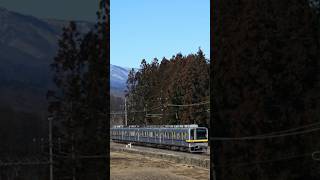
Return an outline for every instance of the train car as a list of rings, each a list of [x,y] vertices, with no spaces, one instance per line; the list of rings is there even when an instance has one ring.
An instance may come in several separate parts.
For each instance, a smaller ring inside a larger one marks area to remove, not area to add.
[[[118,126],[111,128],[110,136],[113,141],[143,145],[158,147],[164,147],[172,149],[178,149],[183,151],[194,152],[206,152],[208,145],[208,129],[205,127],[198,127],[198,125],[164,125],[162,126],[149,126],[145,127],[133,126],[126,127],[122,126]]]

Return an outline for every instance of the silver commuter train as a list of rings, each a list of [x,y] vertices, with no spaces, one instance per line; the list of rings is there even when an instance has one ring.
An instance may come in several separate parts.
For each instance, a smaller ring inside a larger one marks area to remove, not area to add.
[[[125,127],[123,126],[116,126],[111,129],[110,136],[113,141],[153,146],[160,147],[164,147],[172,149],[178,149],[183,151],[196,152],[206,152],[208,147],[208,129],[205,127],[197,127],[199,126],[194,124],[192,125],[173,125],[151,126],[144,127],[134,126]]]

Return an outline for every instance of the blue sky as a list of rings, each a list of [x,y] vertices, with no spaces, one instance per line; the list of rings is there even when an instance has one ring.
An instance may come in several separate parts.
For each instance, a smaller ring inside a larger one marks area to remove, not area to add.
[[[0,6],[8,9],[9,10],[14,11],[25,14],[34,16],[40,18],[50,18],[66,20],[82,20],[94,22],[96,21],[96,12],[99,6],[99,0],[0,0]]]
[[[110,38],[111,64],[126,67],[139,67],[141,60],[145,58],[148,63],[156,57],[160,60],[164,57],[169,58],[180,52],[184,55],[192,53],[196,53],[200,46],[209,60],[210,55],[210,0],[110,0],[110,17],[111,23]]]

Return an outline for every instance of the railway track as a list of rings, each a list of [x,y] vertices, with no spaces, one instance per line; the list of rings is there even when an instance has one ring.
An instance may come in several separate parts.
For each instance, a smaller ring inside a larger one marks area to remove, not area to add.
[[[174,161],[179,163],[192,165],[202,167],[209,169],[210,163],[210,154],[208,153],[199,154],[184,152],[165,149],[161,149],[157,148],[149,147],[134,145],[133,144],[131,148],[126,147],[126,144],[118,143],[110,141],[110,147],[111,151],[124,151],[133,153],[142,154],[147,156],[151,156],[159,158],[162,158]]]

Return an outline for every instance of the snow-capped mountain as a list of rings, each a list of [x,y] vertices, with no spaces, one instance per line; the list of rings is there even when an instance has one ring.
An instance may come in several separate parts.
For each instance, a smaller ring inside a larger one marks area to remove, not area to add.
[[[0,91],[0,101],[3,104],[9,104],[9,106],[17,108],[22,111],[30,111],[32,108],[35,112],[41,109],[46,109],[46,102],[45,95],[48,88],[52,83],[52,79],[50,72],[49,64],[51,64],[58,48],[58,39],[60,36],[62,31],[62,27],[67,25],[70,22],[62,20],[42,19],[28,15],[10,11],[0,7]],[[94,23],[88,22],[76,22],[76,23],[81,34],[87,32],[94,27]]]
[[[123,86],[125,83],[127,79],[129,71],[129,68],[124,68],[119,66],[113,65],[111,65],[110,68],[110,82],[112,87],[116,87],[123,88]]]
[[[129,71],[133,68],[127,68],[114,65],[110,65],[110,83],[111,93],[112,93],[118,96],[123,96],[126,88],[126,80],[127,82]]]
[[[10,11],[0,7],[0,93],[0,102],[8,104],[13,107],[28,111],[32,108],[36,111],[47,106],[45,96],[47,90],[52,84],[52,77],[50,74],[49,64],[52,63],[54,57],[57,51],[58,38],[60,37],[62,31],[62,27],[67,25],[69,22],[64,20],[42,19]],[[130,68],[125,68],[117,66],[111,65],[110,73],[111,93],[117,96],[123,96],[126,85],[126,82]],[[77,21],[76,23],[79,31],[82,33],[88,32],[94,25],[92,22]]]

